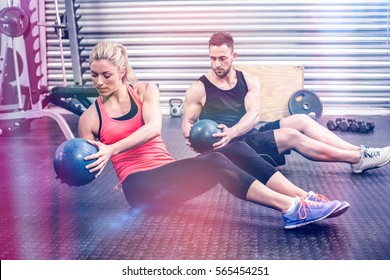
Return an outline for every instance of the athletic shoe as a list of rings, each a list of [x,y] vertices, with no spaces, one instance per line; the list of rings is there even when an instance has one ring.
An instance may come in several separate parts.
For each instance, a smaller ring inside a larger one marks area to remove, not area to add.
[[[327,218],[331,214],[339,207],[341,203],[338,200],[326,202],[316,202],[309,200],[305,198],[298,198],[300,200],[293,212],[289,214],[281,214],[284,221],[284,229],[290,229],[300,227]]]
[[[352,172],[355,173],[361,173],[366,170],[382,167],[390,162],[390,146],[389,146],[382,148],[371,148],[363,146],[361,146],[362,153],[360,162],[356,164],[351,164]]]
[[[350,205],[349,203],[345,201],[341,201],[340,203],[341,203],[339,207],[332,213],[326,218],[331,218],[339,216],[345,212],[349,209]],[[309,191],[307,199],[311,201],[318,202],[329,202],[330,200],[324,196],[320,194],[317,194],[312,191]]]

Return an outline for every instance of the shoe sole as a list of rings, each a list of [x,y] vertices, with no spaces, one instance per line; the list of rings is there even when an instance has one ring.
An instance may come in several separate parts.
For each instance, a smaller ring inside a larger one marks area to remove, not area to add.
[[[358,174],[362,173],[364,171],[375,169],[382,167],[386,165],[390,162],[390,159],[380,165],[365,169],[357,170],[352,170],[353,173]]]
[[[307,225],[315,222],[320,221],[328,217],[339,207],[340,207],[341,203],[340,203],[332,209],[328,214],[317,219],[316,219],[302,223],[298,224],[284,226],[285,229],[293,229]]]
[[[328,216],[327,218],[332,218],[337,217],[341,215],[347,211],[350,207],[350,204],[346,202],[346,204],[342,208],[340,207],[335,210],[329,215]]]

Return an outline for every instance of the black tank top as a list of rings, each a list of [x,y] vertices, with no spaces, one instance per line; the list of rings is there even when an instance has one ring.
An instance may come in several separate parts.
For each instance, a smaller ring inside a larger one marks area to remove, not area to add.
[[[224,124],[229,127],[235,125],[242,117],[246,112],[244,103],[244,99],[248,91],[248,87],[241,71],[235,70],[237,77],[237,83],[232,89],[226,90],[219,89],[213,84],[204,75],[198,79],[204,84],[206,92],[206,100],[201,113],[199,119],[210,119],[215,121],[219,124]]]

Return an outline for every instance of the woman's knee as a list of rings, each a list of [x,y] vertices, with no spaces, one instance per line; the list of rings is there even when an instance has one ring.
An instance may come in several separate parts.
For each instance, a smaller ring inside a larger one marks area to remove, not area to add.
[[[243,141],[235,141],[237,142],[232,142],[225,146],[217,150],[219,152],[223,154],[232,161],[234,162],[239,159],[245,157],[249,157],[257,154],[253,148]]]
[[[218,166],[220,164],[226,164],[226,162],[230,162],[230,160],[223,154],[219,152],[215,151],[216,152],[211,152],[201,156],[202,159],[207,162],[214,165],[214,166]]]
[[[228,147],[234,150],[243,151],[251,151],[252,149],[248,144],[243,141],[234,141],[236,142],[228,143],[230,144],[226,147]]]

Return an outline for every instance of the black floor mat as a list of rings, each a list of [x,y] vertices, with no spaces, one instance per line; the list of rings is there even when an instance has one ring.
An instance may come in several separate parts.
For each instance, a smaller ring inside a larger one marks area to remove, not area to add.
[[[178,207],[162,213],[145,213],[129,207],[122,193],[113,189],[118,180],[111,165],[105,169],[104,174],[88,185],[70,188],[56,180],[52,164],[53,152],[65,139],[56,123],[52,119],[45,118],[32,121],[30,132],[0,137],[1,178],[0,199],[0,259],[211,259],[255,259],[274,260],[295,259],[299,260],[376,259],[390,259],[390,185],[390,165],[358,175],[351,173],[349,164],[311,162],[295,152],[288,156],[286,165],[279,170],[293,182],[304,189],[316,191],[334,199],[347,200],[351,205],[350,210],[340,217],[326,220],[295,230],[284,230],[281,216],[277,211],[237,199],[220,186]],[[371,146],[390,146],[390,116],[351,116],[360,119],[374,122],[376,126],[373,133],[335,132],[353,144],[363,144]],[[178,159],[195,155],[185,145],[181,132],[181,118],[163,117],[163,136],[171,153]],[[78,117],[68,114],[66,118],[75,134]],[[326,121],[336,117],[324,116],[320,121],[325,125]]]

